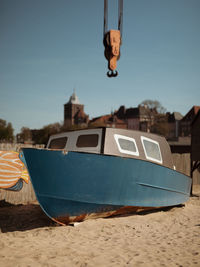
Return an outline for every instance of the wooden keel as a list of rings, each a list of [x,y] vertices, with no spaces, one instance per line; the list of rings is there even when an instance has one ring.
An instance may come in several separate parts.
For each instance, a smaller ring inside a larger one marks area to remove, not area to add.
[[[125,206],[116,210],[110,211],[100,212],[87,214],[87,213],[79,215],[80,216],[70,216],[70,215],[55,217],[57,218],[52,218],[52,220],[62,225],[66,225],[73,224],[77,222],[83,222],[83,221],[91,219],[106,218],[114,216],[119,216],[133,214],[135,213],[138,214],[142,212],[149,211],[158,211],[159,209],[163,209],[166,207],[141,207],[129,206]]]

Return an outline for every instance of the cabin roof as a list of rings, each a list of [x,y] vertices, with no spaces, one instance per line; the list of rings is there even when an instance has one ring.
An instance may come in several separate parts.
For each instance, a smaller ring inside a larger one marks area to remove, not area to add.
[[[166,167],[172,168],[173,166],[170,148],[169,145],[164,137],[155,134],[144,132],[139,131],[116,128],[108,127],[98,127],[100,128],[86,129],[66,132],[61,134],[57,134],[53,136],[51,136],[47,147],[51,148],[49,145],[52,139],[68,137],[65,146],[65,150],[72,151],[101,154],[113,156],[118,156],[126,158],[134,158],[136,159],[150,161],[154,163],[157,163]],[[160,154],[160,159],[156,160],[156,158],[153,159],[154,155],[148,158],[146,152],[145,143],[148,142],[153,152],[152,153],[159,150],[161,152],[155,152]],[[98,140],[97,145],[92,145],[93,139],[92,135],[99,136]],[[80,139],[88,141],[83,141],[87,145],[83,145],[79,146],[78,143]],[[87,143],[91,140],[91,143]]]

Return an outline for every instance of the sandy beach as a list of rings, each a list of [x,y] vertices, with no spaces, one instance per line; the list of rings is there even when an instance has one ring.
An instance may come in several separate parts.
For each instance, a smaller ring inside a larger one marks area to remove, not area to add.
[[[43,212],[37,202],[25,205],[13,205],[0,200],[0,266],[4,267],[9,266],[200,266],[200,190],[199,186],[194,192],[195,196],[191,197],[190,201],[181,206],[152,212],[144,212],[137,214],[130,214],[126,216],[120,216],[109,218],[102,218],[85,221],[74,226],[60,226],[49,219]]]

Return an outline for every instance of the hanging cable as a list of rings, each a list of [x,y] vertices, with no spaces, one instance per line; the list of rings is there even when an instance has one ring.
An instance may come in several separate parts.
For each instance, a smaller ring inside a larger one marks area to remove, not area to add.
[[[121,34],[121,39],[122,37],[122,32],[123,28],[122,30],[123,26],[123,0],[119,0],[118,5],[118,30],[119,30]]]
[[[106,0],[104,0],[104,24],[103,37],[103,39],[108,30],[108,1]]]

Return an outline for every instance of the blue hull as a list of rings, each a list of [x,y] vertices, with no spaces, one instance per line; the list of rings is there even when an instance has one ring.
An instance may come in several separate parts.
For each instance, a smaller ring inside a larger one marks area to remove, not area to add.
[[[85,153],[71,152],[65,154],[60,151],[56,151],[32,149],[23,149],[23,160],[27,166],[30,177],[38,200],[41,206],[47,215],[53,219],[60,221],[71,216],[80,216],[84,214],[103,212],[119,209],[124,206],[151,207],[174,206],[186,202],[189,198],[191,183],[191,178],[171,169],[147,161],[111,156]]]

